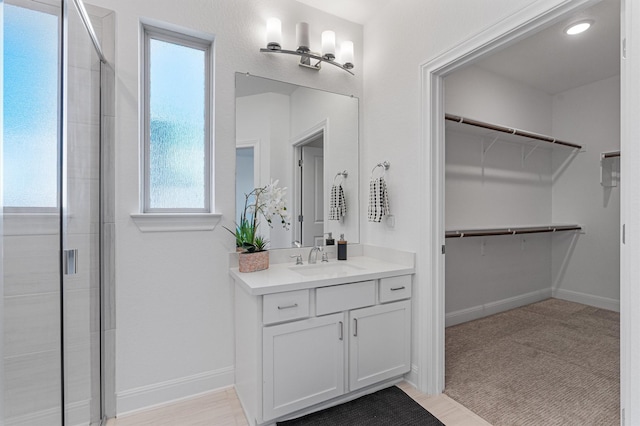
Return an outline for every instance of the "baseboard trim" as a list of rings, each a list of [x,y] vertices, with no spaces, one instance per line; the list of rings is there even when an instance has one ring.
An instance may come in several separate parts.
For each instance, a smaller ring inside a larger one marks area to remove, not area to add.
[[[419,375],[418,372],[418,365],[416,364],[412,364],[411,366],[411,370],[404,376],[404,380],[416,388],[418,388],[417,384]]]
[[[234,385],[234,366],[207,372],[123,391],[116,393],[117,415],[118,417],[162,406],[199,395]]]
[[[553,297],[564,300],[583,304],[603,309],[612,310],[610,311],[620,312],[620,301],[615,299],[607,298],[569,290],[557,289],[553,289]]]
[[[445,321],[445,326],[447,327],[459,324],[491,315],[547,299],[552,297],[552,289],[548,288],[492,302],[452,312],[446,314]]]

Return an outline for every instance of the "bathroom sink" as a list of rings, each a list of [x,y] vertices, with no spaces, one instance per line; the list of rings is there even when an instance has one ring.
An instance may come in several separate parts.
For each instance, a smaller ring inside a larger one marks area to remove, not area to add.
[[[292,266],[289,269],[305,277],[316,276],[342,276],[364,270],[365,269],[351,264],[345,263],[328,262],[330,263],[322,263],[307,265]]]

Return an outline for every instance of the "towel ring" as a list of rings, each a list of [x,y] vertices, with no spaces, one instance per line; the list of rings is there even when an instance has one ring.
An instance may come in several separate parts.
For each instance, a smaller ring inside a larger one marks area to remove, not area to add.
[[[343,178],[339,182],[341,185],[344,180],[344,179],[348,177],[348,173],[345,169],[344,171],[336,173],[333,183],[336,184],[336,179],[339,177]]]
[[[386,173],[386,170],[388,170],[390,166],[390,163],[387,161],[386,161],[379,163],[373,167],[371,173],[373,179],[373,174],[376,169],[378,168],[382,168],[382,175],[378,176],[380,177],[384,177]]]

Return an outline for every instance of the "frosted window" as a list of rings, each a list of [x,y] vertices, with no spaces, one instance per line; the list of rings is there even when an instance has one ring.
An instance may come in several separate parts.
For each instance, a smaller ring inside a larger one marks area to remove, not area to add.
[[[208,210],[209,175],[208,171],[209,163],[208,157],[207,92],[208,85],[207,48],[196,48],[171,41],[148,38],[148,115],[149,130],[148,149],[148,186],[147,211],[162,210]]]
[[[58,17],[47,13],[11,5],[4,3],[4,24],[3,117],[4,121],[3,136],[3,154],[4,206],[22,208],[55,208],[58,203],[57,183],[58,117]]]

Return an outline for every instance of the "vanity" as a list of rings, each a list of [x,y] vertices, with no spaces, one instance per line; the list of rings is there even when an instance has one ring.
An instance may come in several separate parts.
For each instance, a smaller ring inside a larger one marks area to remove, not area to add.
[[[240,273],[237,268],[231,268],[230,273],[235,282],[236,390],[250,425],[274,424],[276,420],[296,417],[350,400],[398,382],[411,368],[411,295],[415,261],[413,253],[359,245],[349,245],[350,257],[348,261],[337,261],[334,254],[328,262],[298,265],[291,262],[275,263],[267,270],[251,273]]]

